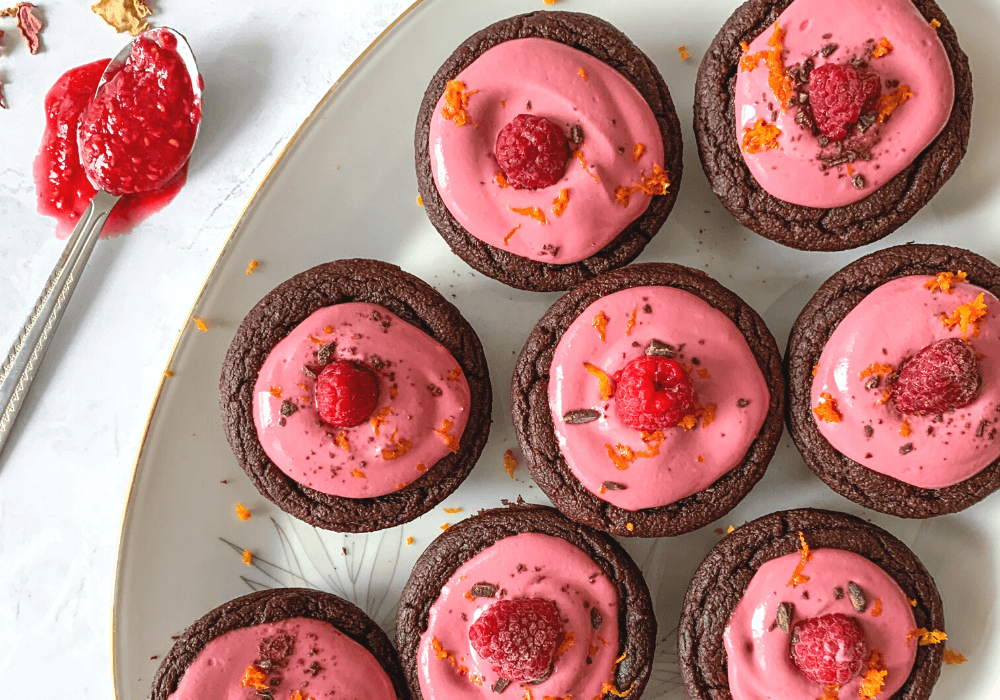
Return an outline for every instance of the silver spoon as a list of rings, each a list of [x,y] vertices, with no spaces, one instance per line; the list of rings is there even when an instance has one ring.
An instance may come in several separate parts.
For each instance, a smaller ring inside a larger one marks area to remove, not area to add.
[[[110,213],[120,197],[99,189],[79,220],[32,311],[0,368],[0,452],[8,438],[17,415],[74,290]],[[185,38],[180,33],[162,26],[139,35],[128,44],[112,59],[101,78],[96,93],[100,92],[106,81],[121,67],[132,52],[133,43],[142,36],[154,32],[170,33],[178,42],[175,48],[189,74],[195,97],[201,101],[201,84],[195,58]]]

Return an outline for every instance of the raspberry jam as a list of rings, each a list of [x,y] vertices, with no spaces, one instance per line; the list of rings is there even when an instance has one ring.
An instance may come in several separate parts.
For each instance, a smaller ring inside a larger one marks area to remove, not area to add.
[[[179,171],[186,161],[192,147],[201,113],[186,67],[176,50],[176,39],[168,32],[152,32],[139,37],[133,44],[132,52],[119,70],[112,75],[81,118],[78,137],[85,171],[90,180],[112,194],[142,193],[159,189]]]
[[[68,70],[47,93],[45,100],[46,127],[41,147],[34,163],[34,173],[39,213],[57,219],[57,236],[66,238],[97,191],[88,179],[80,161],[77,140],[77,127],[81,116],[90,103],[109,60],[104,59]],[[186,180],[186,164],[156,191],[140,195],[126,195],[115,206],[104,226],[102,238],[122,233],[168,204],[176,195]]]

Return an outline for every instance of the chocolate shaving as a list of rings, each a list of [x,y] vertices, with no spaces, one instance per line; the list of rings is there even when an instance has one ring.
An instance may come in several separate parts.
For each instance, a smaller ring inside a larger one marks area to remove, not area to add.
[[[309,377],[314,379],[317,377],[317,373],[308,366],[304,365],[302,369],[304,374]]]
[[[545,682],[552,674],[554,670],[554,666],[550,665],[549,669],[547,670],[545,674],[537,679],[527,682],[531,685],[538,685]]]
[[[627,487],[624,485],[616,482],[608,481],[604,481],[603,486],[608,490],[615,491],[619,491],[626,490]]]
[[[652,309],[650,305],[648,304],[644,304],[641,310],[645,313],[650,314],[652,313]],[[998,410],[1000,410],[1000,407],[998,407]]]
[[[863,133],[869,128],[876,123],[878,116],[876,112],[869,111],[861,114],[858,119],[857,123],[857,127],[860,132]]]
[[[857,173],[852,179],[852,184],[858,189],[864,189],[866,185],[866,181],[863,175]]]
[[[531,110],[532,108],[532,104],[530,100],[529,99],[526,103],[525,107],[527,110]]]
[[[644,353],[647,356],[660,356],[668,358],[668,359],[673,358],[676,348],[673,346],[656,339],[652,339],[649,343]]]
[[[985,428],[989,425],[989,421],[985,419],[982,419],[979,424],[976,431],[976,437],[982,437],[985,431]]]
[[[305,672],[309,674],[314,677],[321,671],[325,669],[321,666],[318,662],[314,661],[310,665]]]
[[[280,414],[286,417],[290,416],[298,410],[297,406],[289,401],[286,400],[281,403],[280,409]]]
[[[284,427],[286,424],[286,420],[284,417],[280,417],[278,421],[279,426]]]
[[[498,678],[498,679],[493,686],[492,691],[498,694],[504,692],[511,682],[506,679],[502,678]]]
[[[866,390],[872,390],[878,388],[881,380],[880,376],[876,374],[871,376],[866,380],[865,385]]]
[[[909,453],[913,451],[914,447],[912,443],[908,443],[899,448],[899,452],[904,455]]]
[[[497,586],[493,584],[485,582],[481,582],[474,585],[470,591],[472,596],[478,598],[494,598],[498,590]]]
[[[843,588],[839,587],[834,587],[834,600],[840,600],[843,598],[844,594]]]
[[[336,348],[336,344],[332,342],[322,346],[317,353],[317,360],[322,366],[328,365]]]
[[[428,383],[427,388],[431,395],[437,397],[441,396],[443,392],[441,388],[432,383]]]
[[[793,607],[792,603],[784,602],[778,606],[774,624],[784,632],[788,633],[790,629]]]
[[[818,138],[818,142],[820,146],[820,147],[824,147],[828,146],[830,141],[828,137],[824,135],[822,135]]]
[[[839,47],[839,45],[835,43],[829,43],[822,47],[820,51],[821,55],[825,58],[833,54]]]
[[[573,425],[585,424],[596,420],[600,417],[600,413],[596,410],[590,409],[578,409],[567,412],[563,417],[565,423]]]
[[[744,408],[748,406],[750,402],[750,401],[744,398],[740,398],[739,400],[738,398],[736,405],[740,408]]]
[[[582,127],[578,124],[576,124],[571,127],[570,132],[570,138],[573,144],[577,145],[582,144],[584,139]]]
[[[870,438],[873,436],[874,430],[872,426],[870,425],[865,425],[864,428],[865,437]]]
[[[595,607],[592,607],[590,613],[592,629],[596,630],[600,628],[603,622],[603,618],[599,610]]]
[[[867,600],[865,595],[861,588],[855,582],[851,581],[848,585],[848,594],[852,603],[852,604],[857,612],[861,613],[865,612],[867,605]]]

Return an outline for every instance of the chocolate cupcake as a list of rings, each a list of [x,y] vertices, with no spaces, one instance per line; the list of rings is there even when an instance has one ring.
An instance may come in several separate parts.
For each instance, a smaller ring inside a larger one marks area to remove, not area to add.
[[[692,700],[758,700],[775,697],[791,700],[822,700],[840,698],[927,700],[939,674],[944,651],[944,619],[942,602],[932,578],[911,550],[885,530],[850,515],[811,508],[772,513],[731,532],[710,552],[695,574],[686,594],[678,632],[678,654],[684,683]]]
[[[456,254],[484,274],[516,288],[538,291],[561,291],[634,259],[663,225],[677,197],[682,171],[682,145],[679,124],[668,89],[654,64],[624,35],[605,21],[582,13],[535,12],[496,22],[463,42],[435,74],[424,95],[416,125],[416,169],[420,195],[431,222]]]
[[[695,129],[702,165],[719,199],[740,223],[763,236],[801,250],[843,250],[871,243],[893,232],[923,207],[955,171],[968,146],[972,109],[972,79],[968,61],[946,16],[933,0],[885,0],[876,9],[864,0],[752,0],[739,7],[716,36],[700,65],[695,94]]]
[[[963,510],[1000,488],[1000,325],[994,311],[1000,308],[1000,268],[979,255],[958,248],[912,244],[879,251],[848,265],[824,283],[804,308],[792,329],[786,354],[789,382],[788,420],[791,433],[808,466],[832,489],[865,507],[901,517],[922,518]]]
[[[511,411],[518,440],[535,480],[557,508],[576,521],[620,536],[671,536],[700,528],[729,512],[763,476],[782,432],[785,385],[775,341],[759,315],[737,296],[701,271],[670,264],[639,264],[585,282],[555,303],[535,326],[517,361],[511,388]]]
[[[506,508],[487,510],[457,524],[438,537],[421,555],[402,594],[397,620],[397,645],[410,692],[416,700],[472,700],[506,694],[513,698],[573,697],[612,700],[612,696],[639,698],[651,674],[656,630],[650,595],[641,574],[629,555],[609,536],[579,526],[547,506],[513,504]]]
[[[178,639],[159,666],[152,685],[151,700],[199,700],[210,697],[228,697],[239,687],[256,690],[255,697],[300,700],[334,696],[342,700],[410,700],[397,655],[385,633],[360,609],[337,596],[313,590],[292,588],[258,591],[223,604],[192,624]]]
[[[250,311],[238,329],[225,360],[220,386],[223,425],[233,453],[260,493],[290,514],[317,527],[346,532],[368,532],[411,521],[445,499],[468,476],[487,442],[491,420],[492,394],[486,359],[476,333],[453,305],[426,283],[392,265],[371,259],[333,261],[299,274],[272,290]]]

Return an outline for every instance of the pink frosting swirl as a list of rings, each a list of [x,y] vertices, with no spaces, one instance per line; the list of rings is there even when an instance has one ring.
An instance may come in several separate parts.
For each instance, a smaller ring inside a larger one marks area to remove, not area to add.
[[[873,290],[841,321],[825,345],[811,386],[812,406],[817,406],[825,392],[835,399],[842,418],[839,422],[816,421],[821,434],[842,454],[868,468],[917,487],[932,489],[952,486],[976,474],[1000,456],[1000,444],[995,427],[1000,417],[1000,329],[994,318],[1000,303],[992,294],[969,283],[959,283],[951,295],[923,288],[933,277],[916,275],[895,279]],[[982,293],[988,310],[977,337],[971,338],[983,382],[975,402],[937,421],[936,416],[903,416],[890,401],[880,404],[885,388],[884,380],[875,390],[867,390],[861,375],[872,363],[886,364],[898,371],[902,362],[936,340],[962,336],[959,328],[949,329],[942,323],[941,314],[951,315],[957,307],[972,301]],[[902,435],[904,418],[910,433]],[[912,445],[911,451],[900,451],[906,445]]]
[[[784,63],[788,68],[811,57],[817,67],[827,63],[846,63],[851,56],[865,56],[866,42],[887,38],[893,47],[888,54],[869,63],[884,81],[893,80],[908,85],[913,96],[882,124],[871,128],[877,130],[871,161],[854,160],[850,170],[866,180],[863,189],[855,186],[845,164],[824,170],[816,156],[820,149],[816,137],[795,123],[796,109],[782,112],[768,83],[768,70],[762,61],[754,71],[737,71],[735,111],[737,138],[760,119],[776,124],[781,131],[777,148],[750,154],[742,150],[743,158],[755,179],[770,195],[799,206],[826,208],[843,206],[862,200],[902,171],[937,137],[949,119],[954,101],[954,78],[948,56],[935,31],[910,0],[838,0],[795,0],[781,13],[777,24],[788,33],[784,36]],[[773,32],[772,24],[748,46],[750,54],[767,50]],[[837,48],[828,58],[817,54],[822,47],[836,43]],[[883,95],[891,90],[883,86]]]
[[[432,171],[436,186],[449,211],[467,231],[484,242],[526,258],[560,264],[576,262],[596,254],[645,211],[651,198],[640,192],[633,194],[626,208],[615,199],[617,187],[634,185],[664,162],[662,137],[654,114],[639,92],[625,77],[595,57],[550,39],[529,38],[506,41],[488,49],[455,77],[470,94],[467,110],[473,122],[461,127],[441,116],[446,97],[441,96],[431,122],[429,137]],[[494,154],[497,135],[508,122],[523,112],[547,118],[569,134],[572,126],[581,125],[585,143],[578,147],[588,165],[588,170],[571,156],[561,182],[538,191],[499,187],[494,178],[499,170]],[[535,206],[545,213],[546,225],[511,210]],[[561,216],[551,210],[562,188],[568,190],[569,202]],[[632,158],[637,143],[646,147],[638,161]]]
[[[254,389],[254,421],[261,444],[271,461],[290,478],[317,491],[350,498],[374,497],[390,493],[414,481],[457,446],[467,423],[471,399],[468,383],[451,353],[427,334],[374,303],[351,302],[320,308],[303,321],[274,347],[261,367]],[[303,369],[318,373],[317,350],[330,342],[337,346],[330,360],[356,360],[377,371],[380,392],[379,407],[372,420],[351,428],[336,428],[322,423],[316,410],[314,394],[316,379]],[[288,401],[296,410],[283,416],[282,407]]]
[[[794,553],[767,561],[755,573],[736,608],[724,633],[730,691],[734,700],[816,700],[824,695],[824,686],[807,678],[795,665],[790,656],[790,634],[773,625],[780,604],[788,602],[794,606],[790,624],[831,613],[841,613],[852,617],[861,629],[869,650],[878,649],[882,654],[888,671],[880,698],[891,698],[907,679],[915,662],[917,642],[906,637],[916,626],[912,608],[896,581],[873,562],[853,552],[825,548],[814,550],[802,573],[810,579],[794,587],[787,585],[802,556]],[[868,603],[863,613],[856,611],[847,592],[850,581],[859,585]],[[839,689],[839,698],[857,698],[861,675]],[[835,588],[840,588],[842,596],[838,601]]]
[[[472,597],[470,591],[475,584],[482,582],[496,585],[507,599],[542,598],[555,603],[564,622],[564,640],[572,633],[572,643],[563,642],[564,652],[556,659],[552,675],[542,683],[529,686],[533,697],[600,699],[604,682],[613,683],[613,670],[619,646],[617,589],[600,568],[585,552],[561,538],[537,533],[524,533],[499,540],[459,567],[445,585],[429,612],[427,629],[421,637],[418,650],[418,674],[421,693],[425,700],[488,700],[497,696],[491,689],[499,678],[487,662],[479,658],[469,642],[469,628],[495,599]],[[519,687],[506,690],[513,698],[521,698],[525,692]],[[594,630],[592,608],[600,613],[601,624]]]
[[[570,469],[584,487],[599,498],[629,511],[666,505],[703,490],[740,463],[766,419],[770,397],[766,381],[742,333],[728,317],[688,291],[663,286],[629,288],[598,299],[572,322],[558,343],[552,361],[548,389],[549,403],[560,450]],[[704,407],[714,406],[714,420],[705,425],[704,417],[690,430],[678,427],[661,430],[662,440],[657,450],[650,450],[656,439],[645,441],[642,434],[622,423],[612,399],[602,401],[598,379],[587,369],[586,362],[611,376],[644,351],[653,338],[680,348],[674,358],[688,367],[698,399]],[[585,424],[567,424],[562,418],[567,412],[580,409],[596,410],[601,418]],[[638,456],[624,468],[609,453],[609,448],[621,455],[618,445],[629,447],[635,453],[658,452],[652,456]],[[604,340],[593,322],[603,314],[607,321]],[[604,482],[612,482],[624,488],[608,490]]]

